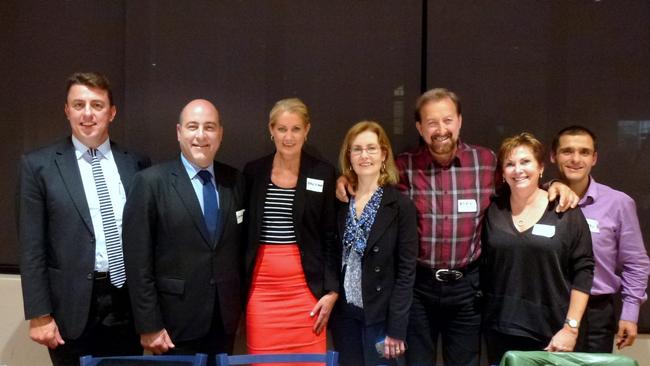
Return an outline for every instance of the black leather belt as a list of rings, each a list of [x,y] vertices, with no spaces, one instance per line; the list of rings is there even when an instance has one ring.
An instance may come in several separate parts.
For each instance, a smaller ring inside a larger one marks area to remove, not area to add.
[[[101,280],[105,280],[108,279],[108,272],[102,272],[94,271],[93,275],[93,279],[97,281]]]
[[[418,264],[417,268],[420,272],[424,272],[425,275],[433,277],[436,281],[443,282],[453,282],[457,281],[461,279],[468,273],[476,269],[478,265],[475,261],[466,267],[461,269],[439,268],[430,268],[419,265]]]

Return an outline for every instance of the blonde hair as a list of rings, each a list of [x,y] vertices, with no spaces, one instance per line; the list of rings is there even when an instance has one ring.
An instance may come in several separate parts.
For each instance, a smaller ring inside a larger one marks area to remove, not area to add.
[[[385,131],[378,122],[370,121],[360,121],[351,127],[348,131],[344,139],[339,155],[339,162],[342,173],[356,190],[358,178],[352,167],[350,160],[350,151],[353,140],[361,133],[367,131],[373,132],[378,136],[378,140],[381,150],[385,153],[386,157],[382,167],[378,181],[379,186],[396,184],[399,178],[390,141]]]
[[[287,112],[296,114],[300,116],[305,126],[310,125],[310,119],[309,112],[307,107],[300,99],[296,98],[288,98],[277,101],[271,110],[269,116],[269,126],[272,127],[274,126],[278,118],[282,113]]]

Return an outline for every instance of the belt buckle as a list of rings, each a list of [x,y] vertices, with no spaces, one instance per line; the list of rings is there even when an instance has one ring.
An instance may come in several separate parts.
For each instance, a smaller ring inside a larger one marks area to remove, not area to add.
[[[441,282],[446,282],[455,281],[460,279],[463,277],[463,273],[461,271],[450,269],[438,269],[435,273],[435,279]]]
[[[108,278],[108,272],[95,272],[94,275],[94,280],[103,280]]]

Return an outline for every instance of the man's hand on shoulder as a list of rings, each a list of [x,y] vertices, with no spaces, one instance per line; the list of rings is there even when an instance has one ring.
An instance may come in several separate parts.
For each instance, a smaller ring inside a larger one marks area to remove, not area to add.
[[[338,200],[345,203],[349,202],[348,193],[354,195],[354,190],[345,176],[340,176],[336,182],[336,196]]]
[[[143,347],[147,350],[151,351],[153,354],[157,355],[165,353],[170,349],[174,348],[175,346],[172,342],[166,330],[164,328],[159,331],[149,333],[145,333],[140,335],[140,342]]]
[[[570,187],[563,183],[558,181],[553,181],[550,185],[548,191],[548,197],[549,201],[554,201],[557,197],[558,201],[558,205],[556,207],[556,212],[564,212],[571,208],[575,208],[579,202],[580,198],[576,193],[572,191]]]
[[[29,335],[32,340],[38,343],[46,346],[51,349],[53,349],[65,343],[60,334],[55,319],[50,315],[29,319]]]

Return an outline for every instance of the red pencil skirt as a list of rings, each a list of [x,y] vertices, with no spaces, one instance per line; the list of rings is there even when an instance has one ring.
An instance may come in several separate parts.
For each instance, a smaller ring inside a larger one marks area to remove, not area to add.
[[[311,311],[317,302],[307,285],[302,267],[300,253],[297,244],[284,244],[280,245],[268,244],[261,244],[258,251],[246,313],[247,341],[248,352],[252,354],[269,353],[324,353],[326,349],[326,332],[322,331],[319,336],[312,330],[316,317],[309,316]]]

